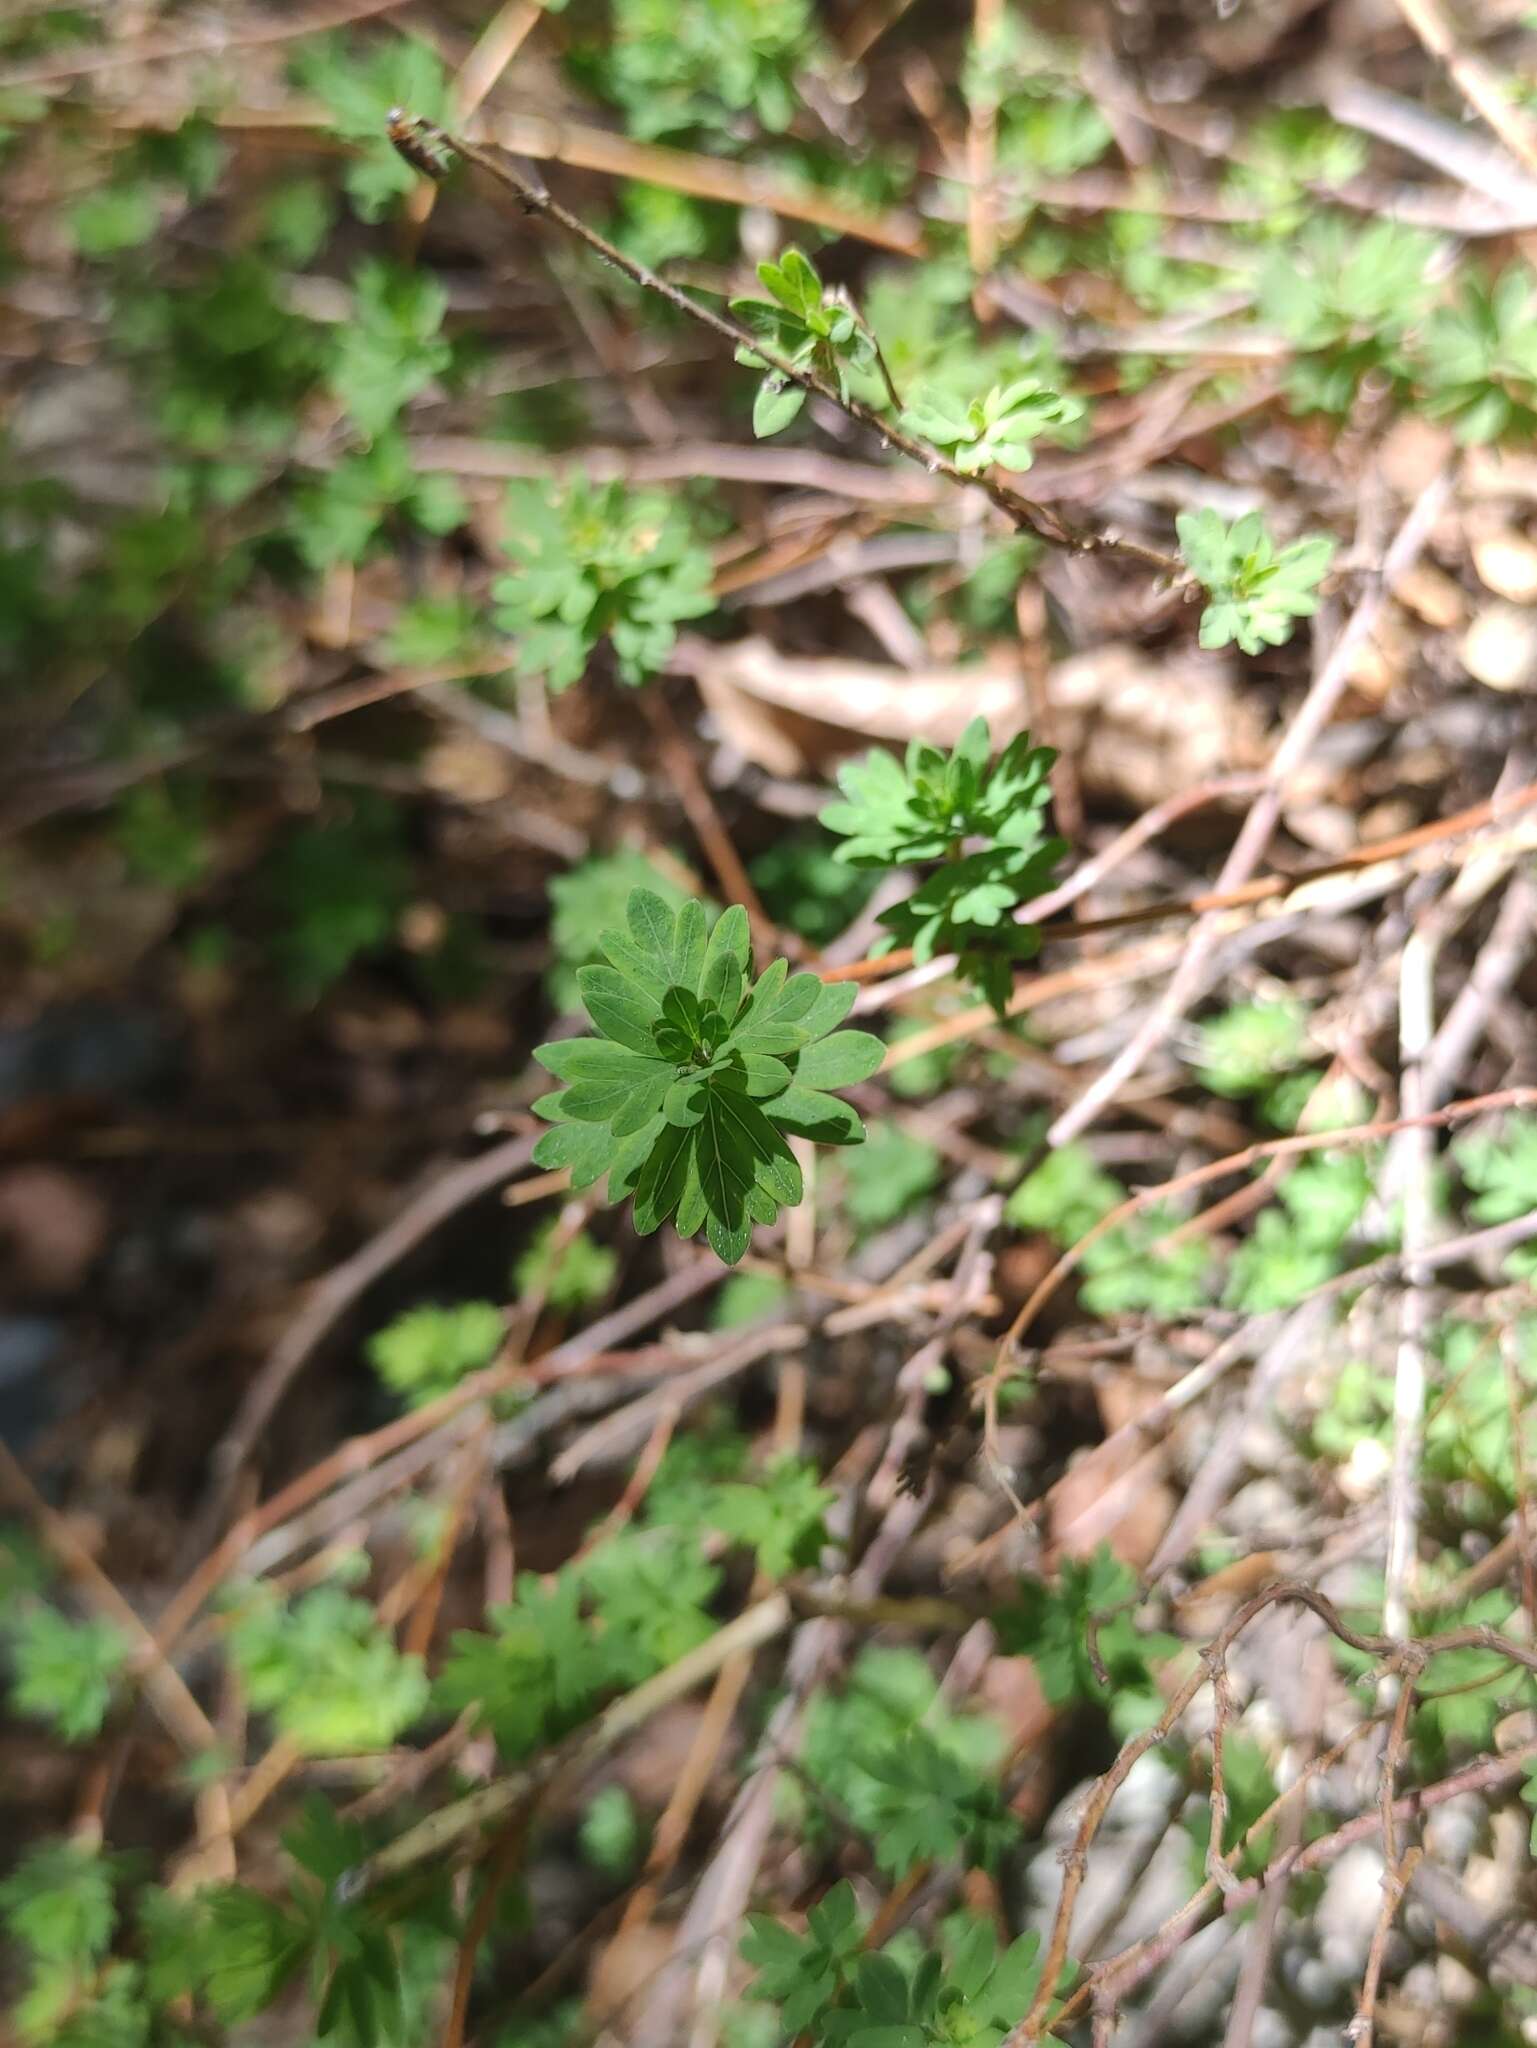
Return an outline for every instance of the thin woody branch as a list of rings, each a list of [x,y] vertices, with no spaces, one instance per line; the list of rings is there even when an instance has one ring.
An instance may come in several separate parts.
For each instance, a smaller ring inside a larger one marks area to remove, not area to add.
[[[739,324],[704,305],[614,245],[552,195],[533,171],[504,153],[467,140],[400,108],[389,115],[388,137],[403,157],[424,175],[441,179],[455,154],[513,194],[526,212],[548,219],[629,280],[710,331],[734,350],[745,349],[779,376],[831,404],[912,461],[962,488],[980,488],[1015,527],[1048,545],[1082,555],[1119,554],[1184,584],[1190,580],[1180,557],[1111,531],[1078,526],[1013,489],[992,472],[971,476],[936,448],[855,397],[846,397],[813,371],[798,367]]]

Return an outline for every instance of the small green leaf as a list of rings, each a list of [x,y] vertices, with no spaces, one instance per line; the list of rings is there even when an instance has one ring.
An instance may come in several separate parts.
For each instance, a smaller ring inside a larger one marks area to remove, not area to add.
[[[760,382],[754,400],[752,415],[752,424],[755,437],[760,439],[769,438],[785,429],[799,416],[808,395],[804,387],[778,372],[770,372]]]

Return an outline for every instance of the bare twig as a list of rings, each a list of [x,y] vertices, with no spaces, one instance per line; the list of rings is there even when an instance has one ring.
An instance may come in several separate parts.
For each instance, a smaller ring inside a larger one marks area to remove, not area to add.
[[[524,1133],[454,1167],[429,1184],[393,1221],[316,1284],[302,1313],[289,1328],[249,1388],[230,1427],[213,1453],[211,1486],[196,1525],[195,1548],[204,1548],[224,1518],[236,1479],[295,1378],[340,1319],[372,1284],[458,1211],[481,1198],[530,1163],[537,1136]]]
[[[1380,1660],[1386,1668],[1415,1674],[1429,1657],[1455,1647],[1493,1647],[1491,1631],[1451,1631],[1435,1637],[1409,1641],[1352,1631],[1326,1596],[1298,1582],[1285,1582],[1266,1588],[1244,1603],[1207,1646],[1201,1666],[1177,1686],[1155,1725],[1124,1744],[1112,1767],[1089,1789],[1075,1836],[1064,1862],[1064,1876],[1036,1992],[1027,2011],[1010,2030],[1000,2048],[1022,2048],[1041,2039],[1069,1947],[1073,1909],[1087,1873],[1087,1854],[1115,1796],[1138,1759],[1168,1738],[1207,1680],[1215,1658],[1224,1654],[1258,1615],[1279,1602],[1298,1603],[1312,1611],[1329,1631],[1351,1647]],[[1258,1890],[1300,1867],[1316,1846],[1299,1852],[1281,1871],[1282,1858],[1274,1861],[1261,1879],[1233,1886],[1224,1899],[1229,1913]],[[1527,1669],[1537,1668],[1537,1652],[1508,1638],[1500,1638],[1499,1651]],[[1113,1959],[1094,1972],[1069,2003],[1078,2010],[1103,1976],[1117,1972],[1121,1959]],[[1383,1825],[1386,1813],[1398,1814],[1396,1803],[1366,1818],[1366,1834]],[[1193,1923],[1193,1901],[1170,1922],[1171,1927]]]
[[[1396,1912],[1419,1852],[1411,1849],[1401,1859],[1398,1853],[1394,1785],[1408,1734],[1408,1724],[1414,1698],[1412,1684],[1402,1681],[1381,1766],[1381,1795],[1379,1804],[1385,1865],[1382,1881],[1382,1904],[1368,1954],[1357,2011],[1347,2032],[1358,2048],[1371,2048],[1375,2035],[1375,2010],[1386,1946]]]
[[[550,220],[636,284],[660,298],[728,344],[733,351],[746,350],[782,378],[837,408],[932,474],[942,474],[960,489],[980,488],[1017,529],[1031,533],[1045,543],[1081,554],[1120,553],[1177,580],[1188,575],[1179,557],[1111,532],[1071,525],[1055,513],[1021,495],[994,473],[971,477],[938,450],[856,398],[844,396],[818,374],[793,363],[739,324],[713,311],[612,244],[548,192],[521,174],[512,158],[397,111],[392,118],[391,135],[410,150],[412,136],[424,139],[434,149],[455,152],[513,194],[525,211]]]
[[[1393,1396],[1393,1446],[1389,1496],[1389,1525],[1384,1597],[1384,1626],[1397,1635],[1407,1630],[1410,1587],[1418,1529],[1418,1480],[1426,1385],[1427,1272],[1422,1262],[1434,1225],[1432,1131],[1428,1124],[1411,1122],[1397,1141],[1404,1170],[1402,1235],[1405,1278]],[[1400,978],[1401,1108],[1406,1119],[1422,1118],[1428,1106],[1423,1064],[1434,1035],[1434,981],[1436,950],[1428,932],[1412,931],[1403,949]]]
[[[1537,132],[1517,101],[1481,60],[1462,49],[1436,0],[1396,0],[1399,10],[1425,48],[1442,64],[1463,95],[1529,174],[1537,174]]]
[[[1290,781],[1329,720],[1349,679],[1355,658],[1373,630],[1396,584],[1417,560],[1448,497],[1450,477],[1442,471],[1422,490],[1387,554],[1380,573],[1372,579],[1313,682],[1304,701],[1269,765],[1266,789],[1251,810],[1219,874],[1217,892],[1230,891],[1246,883],[1273,834]],[[1164,995],[1122,1050],[1050,1128],[1046,1142],[1058,1149],[1085,1130],[1142,1066],[1201,990],[1219,933],[1215,925],[1205,920],[1192,935]]]
[[[490,1783],[424,1819],[352,1871],[347,1887],[350,1897],[421,1862],[455,1854],[468,1838],[524,1809],[559,1777],[578,1775],[668,1705],[714,1674],[736,1654],[760,1648],[787,1628],[793,1611],[786,1595],[776,1594],[741,1613],[699,1646],[622,1697],[542,1759]]]

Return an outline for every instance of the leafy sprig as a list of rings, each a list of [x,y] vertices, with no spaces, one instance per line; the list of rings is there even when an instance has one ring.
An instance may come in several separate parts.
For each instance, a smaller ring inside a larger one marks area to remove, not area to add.
[[[1295,620],[1311,616],[1317,610],[1318,592],[1332,558],[1335,543],[1327,536],[1310,536],[1279,550],[1258,512],[1248,513],[1230,526],[1210,507],[1179,514],[1176,524],[1183,559],[1208,596],[1198,632],[1201,647],[1214,650],[1235,642],[1246,654],[1257,654],[1266,646],[1280,646],[1290,638]]]
[[[1017,472],[1031,468],[1034,442],[1082,420],[1084,406],[1028,377],[1003,385],[995,385],[981,397],[962,402],[944,388],[920,389],[902,413],[905,426],[944,450],[964,475],[975,475],[993,465]]]
[[[853,383],[879,366],[876,340],[845,296],[827,289],[811,261],[796,246],[785,249],[778,263],[760,262],[757,274],[771,297],[733,299],[732,310],[784,361],[834,387],[846,402],[853,394]],[[778,433],[794,421],[806,401],[807,391],[747,346],[737,350],[736,361],[764,372],[754,403],[753,428],[759,439]]]
[[[887,948],[906,943],[920,964],[949,951],[959,955],[958,973],[973,981],[1001,1015],[1009,998],[1013,966],[1039,951],[1040,931],[1013,916],[1019,907],[1044,891],[1067,845],[1045,830],[1053,750],[1032,746],[1027,733],[1018,736],[992,761],[987,723],[979,717],[969,725],[952,753],[915,739],[902,762],[877,751],[839,771],[845,801],[826,808],[820,821],[845,840],[836,857],[855,866],[892,867],[915,861],[941,863],[908,898],[882,913]]]
[[[579,680],[594,649],[605,638],[612,644],[621,680],[637,686],[659,671],[673,648],[678,621],[707,614],[712,607],[710,554],[695,540],[686,511],[676,498],[657,492],[630,492],[618,481],[598,486],[578,476],[563,487],[526,481],[510,486],[506,503],[506,531],[514,568],[493,586],[498,625],[514,639],[513,662],[519,674],[542,678],[551,690],[559,691]]]
[[[632,1196],[635,1226],[644,1235],[671,1218],[684,1238],[704,1230],[713,1249],[729,1265],[741,1260],[756,1224],[768,1225],[802,1197],[802,1176],[787,1139],[793,1134],[840,1146],[861,1143],[865,1132],[856,1112],[831,1092],[869,1077],[883,1056],[880,1041],[865,1033],[838,1031],[855,991],[773,962],[755,982],[746,912],[734,905],[706,939],[704,907],[692,899],[676,912],[650,891],[634,890],[627,905],[627,929],[603,934],[604,964],[579,971],[581,998],[600,1035],[543,1045],[534,1056],[565,1085],[534,1106],[557,1127],[543,1136],[534,1156],[540,1165],[570,1168],[574,1187],[590,1186],[607,1174],[609,1200]]]

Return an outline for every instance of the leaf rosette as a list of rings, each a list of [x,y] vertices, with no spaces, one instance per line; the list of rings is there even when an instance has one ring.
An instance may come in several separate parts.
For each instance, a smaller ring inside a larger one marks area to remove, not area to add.
[[[636,888],[628,899],[625,931],[606,931],[599,942],[607,964],[581,968],[577,983],[597,1035],[545,1044],[534,1057],[564,1085],[534,1105],[555,1126],[541,1138],[534,1157],[542,1166],[569,1168],[573,1187],[587,1187],[607,1174],[609,1200],[632,1196],[635,1228],[646,1235],[671,1218],[681,1237],[705,1233],[714,1252],[729,1265],[742,1259],[755,1224],[767,1225],[803,1198],[802,1174],[787,1141],[793,1134],[836,1146],[862,1143],[865,1129],[855,1110],[831,1091],[866,1079],[880,1063],[884,1047],[869,1033],[838,1030],[855,997],[853,984],[828,984],[777,959],[754,982],[748,920],[740,905],[727,910],[707,936],[704,906],[691,900],[675,911],[652,892]]]

